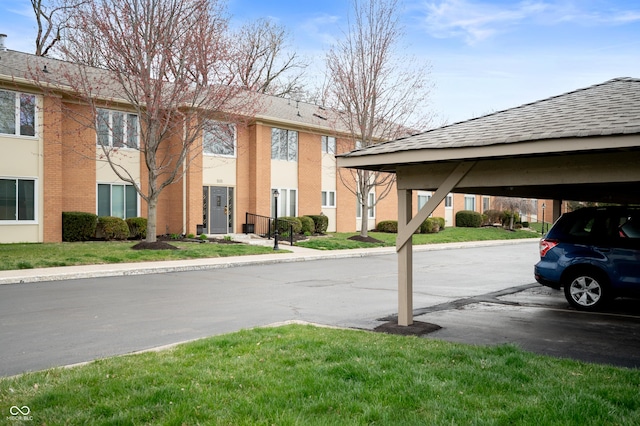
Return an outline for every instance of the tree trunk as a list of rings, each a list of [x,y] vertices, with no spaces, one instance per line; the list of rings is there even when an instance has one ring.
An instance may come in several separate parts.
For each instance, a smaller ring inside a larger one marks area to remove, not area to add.
[[[157,200],[155,196],[149,199],[147,211],[147,227],[146,242],[152,243],[157,241]]]
[[[361,227],[360,232],[360,236],[364,238],[368,237],[368,212],[369,208],[368,203],[368,195],[367,197],[363,197],[363,201],[361,205],[362,209]]]
[[[358,176],[359,182],[358,182],[360,197],[362,199],[357,201],[361,203],[361,221],[360,236],[364,238],[368,237],[368,229],[369,199],[368,193],[370,189],[369,181],[370,177],[369,171],[362,170],[358,172]]]

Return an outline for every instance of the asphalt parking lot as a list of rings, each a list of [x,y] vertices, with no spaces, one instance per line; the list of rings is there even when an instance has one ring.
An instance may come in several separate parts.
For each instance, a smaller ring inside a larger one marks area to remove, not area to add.
[[[416,310],[415,320],[439,325],[441,329],[428,334],[428,338],[436,338],[456,342],[487,345],[502,344],[514,344],[528,351],[558,357],[631,368],[640,368],[640,301],[632,299],[616,299],[600,312],[584,312],[576,310],[569,306],[562,292],[535,284],[520,287]]]

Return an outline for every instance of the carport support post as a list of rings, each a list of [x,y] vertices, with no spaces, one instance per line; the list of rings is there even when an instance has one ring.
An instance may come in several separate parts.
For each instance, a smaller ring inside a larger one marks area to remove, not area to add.
[[[413,310],[412,289],[413,285],[412,248],[412,235],[424,221],[456,186],[473,167],[476,162],[460,162],[438,188],[431,198],[418,212],[412,219],[412,190],[404,188],[404,177],[401,169],[396,171],[397,178],[398,214],[398,235],[396,241],[396,250],[398,254],[398,325],[403,326],[413,325]]]
[[[398,325],[403,326],[408,326],[413,324],[413,303],[412,298],[413,292],[412,285],[413,281],[412,248],[412,241],[410,237],[397,251],[398,255]],[[411,219],[412,213],[412,190],[398,190],[398,213],[399,229],[403,229],[407,226]]]
[[[552,207],[552,218],[551,223],[555,223],[556,220],[561,216],[562,212],[562,200],[553,200]]]

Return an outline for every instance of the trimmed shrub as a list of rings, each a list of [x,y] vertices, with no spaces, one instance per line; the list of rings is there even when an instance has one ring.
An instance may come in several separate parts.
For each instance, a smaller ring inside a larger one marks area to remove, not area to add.
[[[312,218],[308,216],[303,216],[298,218],[301,222],[302,226],[301,231],[301,233],[306,235],[308,234],[306,233],[311,234],[315,231],[315,226],[314,222]]]
[[[129,236],[129,228],[126,222],[121,218],[109,216],[98,217],[97,229],[96,233],[106,240],[126,240]]]
[[[437,220],[439,224],[439,231],[441,231],[445,229],[445,225],[446,223],[445,218],[441,217],[434,217],[433,219]]]
[[[473,211],[463,210],[456,213],[456,219],[455,217],[457,227],[480,227],[482,223],[482,216],[480,213]]]
[[[514,225],[519,222],[520,222],[520,217],[518,212],[512,212],[506,210],[502,212],[501,222],[503,226],[509,226],[511,222],[511,218],[513,215],[513,223]]]
[[[62,212],[62,240],[67,242],[84,241],[91,239],[95,236],[98,216],[92,213],[80,212]]]
[[[300,234],[302,229],[302,224],[299,218],[295,217],[290,217],[287,216],[283,217],[278,217],[278,231],[280,235],[289,235],[289,231],[290,225],[294,225],[292,231],[294,235],[296,234]]]
[[[520,224],[522,224],[522,227],[527,228],[529,228],[530,225],[528,221],[524,221]]]
[[[381,221],[377,223],[376,227],[376,231],[380,232],[391,233],[397,233],[398,231],[398,221],[392,220],[384,220],[386,221]]]
[[[146,238],[147,226],[147,218],[139,217],[130,218],[126,219],[126,223],[129,229],[129,234],[131,238],[142,239]]]
[[[483,213],[486,217],[483,224],[487,225],[491,225],[502,222],[502,218],[503,212],[499,210],[487,210]]]
[[[435,218],[432,217],[428,218],[421,224],[420,229],[420,233],[427,234],[432,233],[436,233],[440,231],[440,224],[438,218]]]
[[[327,230],[328,226],[328,222],[329,220],[327,216],[323,215],[309,215],[306,217],[310,217],[313,220],[314,224],[314,233],[319,234],[325,234]]]

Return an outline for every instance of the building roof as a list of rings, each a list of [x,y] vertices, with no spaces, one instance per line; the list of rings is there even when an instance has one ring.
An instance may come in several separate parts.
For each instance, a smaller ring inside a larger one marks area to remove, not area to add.
[[[346,131],[339,123],[338,116],[330,109],[309,103],[267,95],[258,94],[257,104],[251,113],[256,119],[261,120],[280,123],[284,126],[297,126],[314,129],[328,133],[342,132]],[[4,80],[16,84],[24,85],[35,84],[36,75],[40,84],[46,83],[64,90],[65,86],[65,75],[69,75],[69,67],[75,67],[75,64],[56,59],[10,50],[0,51],[0,81]],[[102,93],[97,95],[116,99],[120,98],[125,103],[126,97],[118,94],[123,88],[112,80],[112,84],[102,86]],[[83,67],[102,82],[107,81],[108,71],[102,69],[90,67]],[[47,71],[43,73],[45,66]]]
[[[572,142],[579,143],[580,138],[603,136],[640,134],[640,79],[630,78],[616,78],[606,82],[469,120],[442,127],[404,138],[371,146],[342,155],[342,157],[349,158],[423,150],[435,150],[453,148],[465,148],[512,144],[545,140],[575,138]]]

